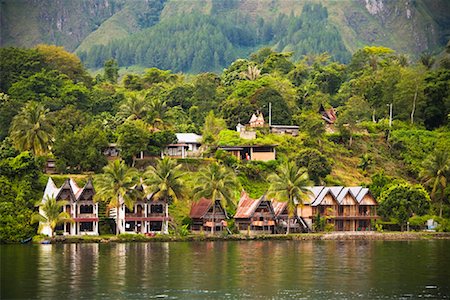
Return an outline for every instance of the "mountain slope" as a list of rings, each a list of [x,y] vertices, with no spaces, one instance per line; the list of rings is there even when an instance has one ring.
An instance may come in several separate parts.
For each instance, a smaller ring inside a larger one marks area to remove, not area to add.
[[[113,0],[89,0],[67,1],[2,0],[0,4],[1,46],[12,45],[30,47],[39,43],[63,45],[70,51],[76,51],[85,62],[92,67],[100,67],[105,59],[115,57],[122,66],[137,64],[147,67],[155,66],[180,71],[193,72],[219,70],[238,55],[243,56],[263,46],[270,46],[279,51],[294,51],[294,59],[298,59],[301,55],[327,51],[340,61],[347,61],[351,52],[365,45],[380,45],[389,47],[414,58],[424,51],[436,52],[447,43],[450,32],[450,0],[401,0],[397,1],[377,0],[334,1],[258,0],[202,0],[196,1],[174,0],[139,0],[135,1]],[[192,18],[196,19],[194,26],[185,28],[179,24],[192,25]],[[206,56],[194,62],[194,54]],[[173,48],[156,49],[162,45]],[[305,13],[305,6],[310,7]],[[218,38],[224,39],[217,43]]]

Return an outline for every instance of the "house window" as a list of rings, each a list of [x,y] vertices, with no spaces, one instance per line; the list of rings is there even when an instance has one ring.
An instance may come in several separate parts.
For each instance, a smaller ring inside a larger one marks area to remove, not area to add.
[[[150,231],[161,231],[162,229],[162,221],[151,221],[150,224]]]
[[[93,231],[93,222],[80,222],[80,232],[89,232]]]
[[[80,214],[93,214],[93,205],[81,205],[80,208]]]
[[[125,230],[126,232],[130,232],[134,231],[136,223],[135,221],[127,221],[129,222],[125,222]]]
[[[163,212],[163,205],[161,204],[152,204],[150,207],[152,215],[153,214],[162,214]]]

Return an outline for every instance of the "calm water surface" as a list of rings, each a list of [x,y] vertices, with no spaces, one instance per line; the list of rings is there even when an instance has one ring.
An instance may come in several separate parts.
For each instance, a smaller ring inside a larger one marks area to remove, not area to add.
[[[94,299],[147,299],[152,298],[189,299],[267,299],[319,298],[326,299],[359,298],[363,299],[386,298],[450,298],[450,240],[436,240],[431,241],[289,241],[215,242],[94,244],[34,245],[0,245],[1,265],[1,299],[18,298],[71,299],[77,298]]]

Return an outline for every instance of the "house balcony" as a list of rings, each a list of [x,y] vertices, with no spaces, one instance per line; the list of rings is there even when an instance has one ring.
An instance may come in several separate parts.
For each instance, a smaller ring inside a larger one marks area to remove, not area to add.
[[[275,225],[275,221],[273,220],[266,220],[258,221],[260,220],[256,221],[257,220],[251,222],[252,227],[253,226],[261,226],[259,227],[268,226],[273,226]]]

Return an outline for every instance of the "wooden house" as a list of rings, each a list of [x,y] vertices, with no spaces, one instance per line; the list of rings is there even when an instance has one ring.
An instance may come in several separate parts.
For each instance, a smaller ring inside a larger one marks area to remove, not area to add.
[[[305,221],[300,217],[296,211],[293,217],[289,218],[288,207],[287,202],[280,202],[272,199],[272,204],[274,212],[277,225],[277,233],[286,233],[289,224],[289,232],[292,233],[308,232],[309,228]]]
[[[309,201],[305,201],[304,205],[298,209],[298,213],[312,230],[318,217],[326,219],[326,223],[333,224],[335,230],[340,231],[348,231],[371,230],[371,221],[378,218],[376,211],[378,204],[367,188],[357,187],[350,187],[336,186],[330,187],[317,186],[308,188],[311,192]]]
[[[46,202],[48,197],[53,197],[58,201],[62,200],[67,201],[67,203],[62,210],[68,213],[73,220],[73,222],[68,222],[58,225],[55,229],[56,232],[60,232],[66,235],[98,235],[98,204],[93,201],[95,190],[90,179],[83,188],[80,188],[73,179],[67,179],[59,189],[57,187],[51,178],[49,178],[43,195],[42,203]],[[42,222],[39,233],[50,235],[51,231],[50,227],[46,224]],[[45,215],[41,207],[39,210],[40,214]]]
[[[241,233],[254,234],[270,234],[275,233],[275,214],[272,206],[272,202],[267,199],[265,195],[256,200],[249,197],[248,194],[243,191],[234,217],[236,226]]]
[[[192,220],[191,231],[195,233],[202,232],[208,233],[221,232],[227,229],[227,221],[228,217],[225,209],[221,206],[220,200],[216,200],[213,207],[213,200],[202,198],[198,201],[193,203],[191,207],[190,213],[190,217]]]

